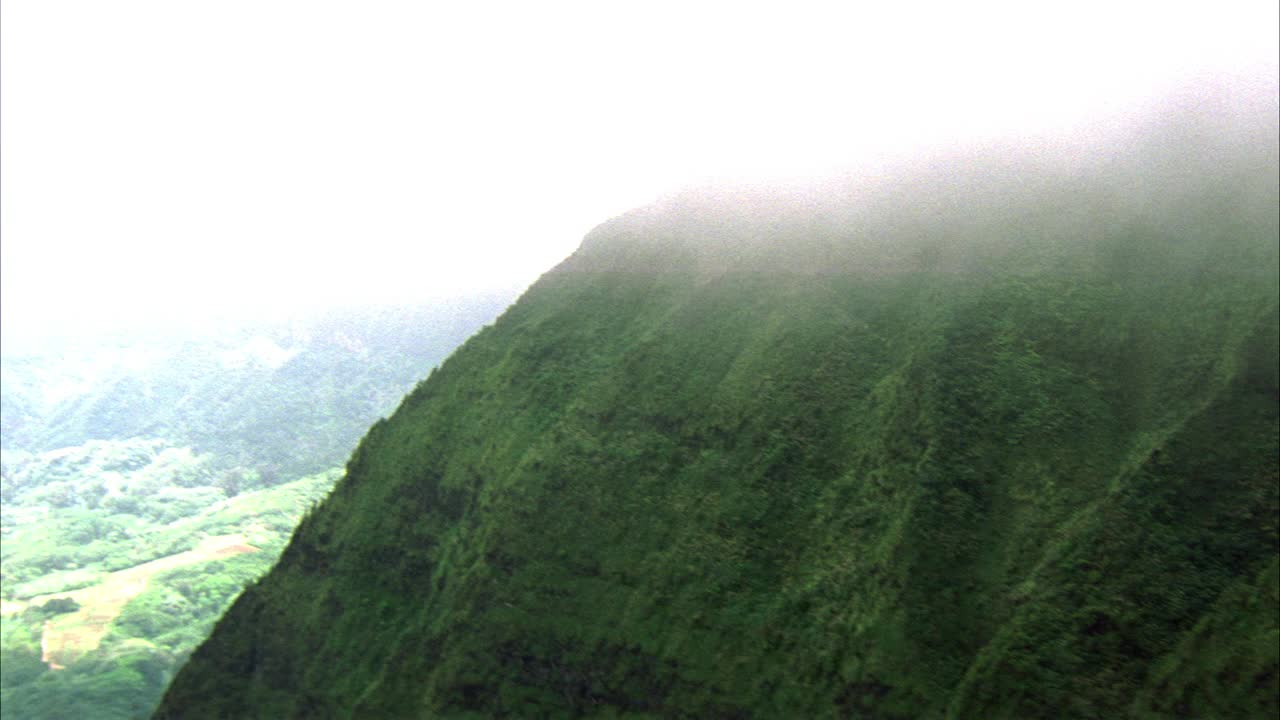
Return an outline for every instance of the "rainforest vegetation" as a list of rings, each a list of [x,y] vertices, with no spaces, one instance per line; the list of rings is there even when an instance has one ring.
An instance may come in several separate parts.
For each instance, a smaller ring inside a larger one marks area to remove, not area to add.
[[[169,687],[156,718],[470,717],[1263,718],[1277,715],[1277,548],[1280,331],[1275,127],[1228,133],[1199,119],[1067,164],[1011,153],[940,159],[893,175],[802,186],[697,188],[607,222],[493,324],[470,339],[360,441],[333,493],[306,515],[274,568],[237,599]]]

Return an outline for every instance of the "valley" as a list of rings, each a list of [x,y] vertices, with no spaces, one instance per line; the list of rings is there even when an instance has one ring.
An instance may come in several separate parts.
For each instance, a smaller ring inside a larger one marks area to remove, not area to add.
[[[366,424],[389,411],[423,371],[442,358],[503,302],[500,298],[479,297],[453,303],[447,310],[400,308],[351,311],[277,325],[257,321],[214,328],[158,331],[60,341],[6,338],[2,368],[3,446],[0,450],[2,644],[0,660],[0,717],[30,720],[67,717],[134,718],[147,716],[173,674],[243,587],[268,571],[300,519],[329,492],[341,471],[338,467]]]

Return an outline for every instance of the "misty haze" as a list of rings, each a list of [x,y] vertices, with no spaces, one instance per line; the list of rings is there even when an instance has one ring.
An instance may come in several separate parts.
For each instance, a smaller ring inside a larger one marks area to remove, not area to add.
[[[242,3],[189,9],[156,2],[42,4],[15,0],[3,6],[3,321],[0,325],[1,718],[635,717],[840,718],[1272,718],[1280,714],[1280,126],[1276,7],[1240,2],[1209,11],[1175,3],[1035,9],[1012,4],[866,9],[657,4],[641,13],[586,3],[466,8]]]

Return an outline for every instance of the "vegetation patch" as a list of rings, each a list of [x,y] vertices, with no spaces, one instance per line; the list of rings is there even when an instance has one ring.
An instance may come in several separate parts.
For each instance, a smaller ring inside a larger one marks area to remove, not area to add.
[[[156,560],[128,569],[110,573],[97,585],[61,594],[57,598],[38,596],[28,600],[29,605],[43,604],[42,609],[48,612],[49,604],[67,598],[78,606],[72,612],[44,621],[41,638],[42,660],[53,669],[62,669],[98,646],[111,623],[131,600],[143,592],[152,576],[162,571],[210,560],[219,559],[258,550],[246,544],[243,535],[228,535],[204,538],[195,549]]]
[[[332,487],[334,472],[222,499],[174,522],[159,524],[143,516],[87,512],[79,508],[51,509],[46,513],[51,528],[13,527],[5,543],[5,594],[2,671],[3,685],[0,718],[70,717],[132,718],[147,714],[178,665],[203,638],[214,621],[241,589],[268,569],[300,515]],[[105,520],[106,527],[129,528],[132,533],[98,538],[74,548],[57,542],[57,530]],[[41,577],[29,569],[59,566],[54,563],[82,565]],[[8,577],[32,578],[10,590]],[[136,507],[145,514],[150,500],[142,494]],[[51,593],[31,594],[31,589],[51,589]],[[12,537],[26,542],[11,549]],[[146,561],[123,566],[137,557]],[[173,552],[154,557],[167,548]]]

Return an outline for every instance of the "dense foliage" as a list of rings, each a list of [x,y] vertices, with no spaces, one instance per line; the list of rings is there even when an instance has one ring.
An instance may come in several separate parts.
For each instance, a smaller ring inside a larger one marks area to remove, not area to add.
[[[276,567],[238,599],[172,684],[156,717],[831,717],[917,718],[1274,717],[1277,691],[1276,594],[1280,331],[1274,135],[1260,155],[1227,146],[1189,158],[1167,142],[1101,169],[1088,181],[1009,163],[855,191],[691,193],[613,221],[438,369],[360,443],[334,493],[303,521]]]

